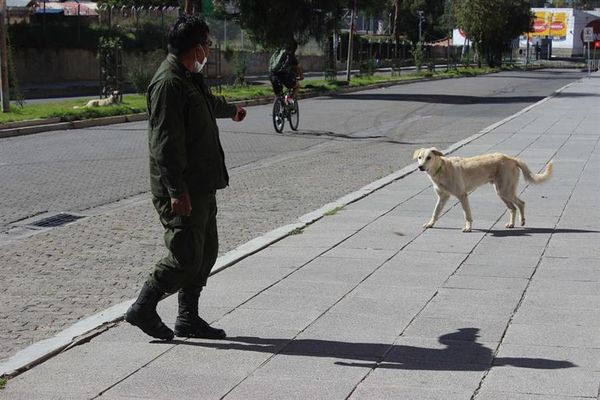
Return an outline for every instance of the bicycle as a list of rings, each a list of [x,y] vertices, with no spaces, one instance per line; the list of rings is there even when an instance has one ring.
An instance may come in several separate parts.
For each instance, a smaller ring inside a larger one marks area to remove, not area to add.
[[[285,120],[287,119],[292,130],[296,131],[298,129],[299,121],[299,108],[297,99],[292,97],[292,89],[288,89],[286,92],[282,91],[282,93],[276,97],[273,106],[273,124],[276,132],[281,133],[283,130],[285,124]]]

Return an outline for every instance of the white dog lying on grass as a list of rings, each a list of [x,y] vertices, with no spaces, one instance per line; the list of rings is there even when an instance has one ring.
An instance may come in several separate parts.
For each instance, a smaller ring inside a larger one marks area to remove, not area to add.
[[[102,99],[94,99],[90,100],[83,106],[74,106],[73,109],[90,108],[110,105],[113,104],[118,104],[120,101],[120,95],[119,91],[114,91],[109,97]]]

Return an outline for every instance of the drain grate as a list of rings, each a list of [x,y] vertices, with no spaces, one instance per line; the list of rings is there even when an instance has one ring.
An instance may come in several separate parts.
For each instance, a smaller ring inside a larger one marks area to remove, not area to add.
[[[61,226],[79,219],[84,218],[84,216],[75,215],[66,213],[61,213],[41,219],[30,224],[29,225],[40,227],[56,227]]]

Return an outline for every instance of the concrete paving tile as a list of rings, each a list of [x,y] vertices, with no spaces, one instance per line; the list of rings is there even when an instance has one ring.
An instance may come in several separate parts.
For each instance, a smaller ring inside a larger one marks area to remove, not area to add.
[[[353,259],[376,260],[382,262],[388,259],[397,253],[393,250],[377,249],[360,249],[344,248],[340,246],[334,248],[325,253],[322,257],[348,258]]]
[[[393,399],[428,400],[470,400],[474,392],[466,391],[460,391],[454,392],[439,388],[437,389],[424,387],[420,388],[416,387],[406,387],[400,384],[394,384],[394,382],[372,384],[363,382],[356,389],[349,398],[352,400],[370,400]]]
[[[328,250],[324,247],[321,252],[315,252],[314,249],[307,249],[307,253],[303,253],[298,249],[292,248],[280,247],[278,248],[267,248],[246,258],[226,269],[227,270],[235,271],[239,268],[250,268],[257,266],[278,267],[282,269],[294,269],[303,265],[322,252]],[[215,279],[221,272],[214,276]]]
[[[465,340],[472,341],[474,334],[477,341],[489,343],[499,343],[506,328],[508,322],[508,318],[504,321],[499,320],[495,321],[487,321],[476,319],[459,319],[431,318],[418,316],[403,333],[402,337],[411,338],[419,338],[438,339],[443,336],[450,334],[454,335],[455,340]]]
[[[583,371],[575,368],[549,369],[536,369],[522,368],[510,366],[505,366],[501,367],[493,367],[485,379],[481,389],[481,393],[502,391],[508,388],[512,391],[519,393],[536,394],[560,396],[578,396],[592,398],[596,398],[598,391],[598,379],[599,373],[591,371]]]
[[[273,258],[280,260],[291,259],[295,265],[301,265],[315,258],[331,248],[326,246],[316,247],[303,247],[281,246],[279,241],[278,242],[264,249],[257,253],[258,256]]]
[[[30,400],[34,399],[55,400],[81,400],[81,393],[67,393],[60,391],[60,387],[55,391],[51,392],[43,391],[38,391],[34,389],[28,391],[24,390],[15,391],[11,389],[7,387],[7,388],[0,390],[0,399],[5,400]]]
[[[288,354],[278,354],[255,371],[254,376],[274,379],[283,378],[290,378],[311,379],[316,381],[323,380],[342,380],[352,382],[358,382],[370,371],[370,367],[359,367],[342,365],[350,361],[346,358],[341,358],[316,355]],[[375,362],[375,358],[371,359],[366,358],[355,361],[366,361]]]
[[[477,319],[485,321],[506,321],[512,313],[513,309],[512,305],[489,305],[456,303],[440,302],[436,302],[435,298],[425,308],[420,315],[421,317],[430,318],[467,319]]]
[[[586,309],[559,307],[535,306],[528,302],[522,304],[513,318],[513,323],[520,324],[549,324],[553,321],[560,321],[561,324],[600,328],[600,310],[590,308]]]
[[[360,201],[347,205],[335,215],[329,218],[338,218],[355,223],[369,223],[387,212],[388,210],[373,209]]]
[[[279,331],[291,331],[296,333],[302,330],[316,319],[322,312],[317,309],[299,307],[295,310],[258,309],[244,308],[245,307],[236,309],[219,320],[218,324],[231,335],[256,335],[258,330],[265,333]]]
[[[356,297],[361,298],[372,299],[379,302],[386,303],[396,304],[399,309],[412,306],[416,304],[419,308],[429,301],[436,292],[437,288],[420,287],[400,288],[392,285],[370,284],[366,281],[346,296],[343,301]]]
[[[452,275],[444,285],[445,288],[484,290],[501,290],[512,291],[522,293],[528,285],[529,280],[523,278],[475,276]]]
[[[382,301],[379,299],[367,298],[355,296],[346,296],[330,310],[336,313],[353,313],[358,319],[365,315],[369,317],[373,315],[379,316],[399,326],[405,326],[422,307],[423,302],[406,297],[401,301]]]
[[[536,273],[536,279],[566,280],[581,281],[600,281],[600,271],[598,267],[600,260],[592,258],[571,258],[543,257]]]
[[[335,298],[339,299],[345,295],[356,286],[356,283],[344,281],[319,281],[315,280],[309,275],[301,275],[293,274],[271,287],[263,293],[284,293],[289,295],[300,294],[308,297],[315,296],[320,297]]]
[[[412,270],[424,273],[440,271],[440,270],[451,273],[468,257],[463,254],[445,252],[431,252],[424,250],[415,250],[403,249],[387,262],[384,268],[394,270]]]
[[[368,271],[372,271],[378,268],[383,264],[385,260],[392,256],[388,253],[386,258],[382,253],[379,257],[362,257],[358,256],[353,258],[348,255],[344,256],[334,256],[333,253],[328,253],[322,256],[305,266],[299,271],[328,270],[336,270],[341,271],[345,270]]]
[[[354,235],[355,231],[332,230],[325,232],[310,232],[303,231],[303,232],[291,235],[278,242],[277,241],[277,246],[282,247],[320,248],[325,247],[332,247]]]
[[[485,366],[450,364],[452,365],[431,364],[411,365],[411,368],[405,369],[400,366],[381,364],[376,370],[365,379],[361,385],[384,386],[393,383],[405,388],[436,389],[446,390],[451,393],[469,392],[473,393],[477,388],[485,370]]]
[[[399,288],[411,288],[415,287],[436,288],[442,286],[447,279],[449,273],[439,272],[427,272],[421,273],[418,271],[412,271],[408,272],[402,271],[395,271],[391,272],[388,270],[383,271],[379,270],[365,280],[365,284],[372,286],[394,286]]]
[[[506,242],[504,243],[493,240],[495,238],[487,237],[479,243],[474,251],[474,254],[481,255],[485,255],[491,258],[496,258],[503,259],[504,256],[513,253],[522,253],[525,255],[540,258],[545,249],[545,244],[539,244],[535,246],[526,246],[523,244],[515,246],[515,244]]]
[[[230,308],[235,307],[243,303],[255,295],[256,291],[242,289],[236,290],[223,290],[223,285],[219,284],[212,285],[209,277],[209,282],[202,292],[200,302],[201,306],[214,307],[228,307]],[[177,303],[177,296],[171,296],[172,300],[172,307],[170,308],[176,317]],[[159,308],[163,306],[167,306],[166,300],[164,300],[159,303]]]
[[[10,380],[8,385],[0,393],[9,399],[13,398],[11,394],[13,390],[17,392],[23,388],[31,388],[31,398],[44,398],[43,393],[47,393],[51,396],[55,394],[74,398],[93,397],[136,370],[142,365],[149,363],[156,357],[174,347],[173,343],[158,342],[149,344],[147,338],[145,343],[119,342],[110,343],[97,341],[92,341],[83,346],[79,346],[58,355],[45,362],[42,368],[33,368]],[[116,359],[121,360],[115,364]]]
[[[456,273],[456,276],[471,276],[490,277],[513,278],[527,279],[532,275],[535,270],[535,263],[531,266],[524,266],[516,264],[510,264],[510,262],[504,265],[484,264],[478,264],[470,263],[468,259],[464,264],[462,264]]]
[[[160,370],[145,368],[135,374],[104,393],[103,397],[109,398],[130,397],[143,399],[168,400],[176,398],[185,399],[194,399],[198,398],[210,400],[219,399],[227,393],[230,389],[241,381],[243,377],[239,376],[219,374],[204,375],[199,373],[194,369],[188,370],[175,367],[168,370]]]
[[[600,295],[572,295],[566,296],[560,293],[548,292],[540,292],[536,293],[526,293],[524,300],[522,305],[536,306],[541,307],[566,309],[594,310],[600,308]]]
[[[483,391],[480,391],[477,396],[477,400],[504,400],[508,399],[515,400],[578,400],[589,399],[589,397],[571,396],[570,395],[560,396],[542,394],[526,393],[519,393],[507,391],[492,391],[487,390]]]
[[[528,289],[528,293],[533,294],[540,292],[556,292],[566,296],[571,295],[594,295],[600,293],[600,282],[596,281],[563,280],[545,279],[539,279],[535,278]]]
[[[573,237],[566,238],[561,238],[560,241],[555,239],[551,240],[545,253],[545,256],[550,257],[564,257],[587,258],[596,258],[600,259],[600,246],[595,245],[593,244],[598,242],[598,239],[592,239],[592,241]]]
[[[494,362],[495,365],[510,365],[523,368],[542,369],[565,368],[573,368],[583,370],[600,371],[600,349],[579,348],[552,346],[524,346],[507,344],[503,344],[500,348],[498,353]]]
[[[295,311],[300,308],[313,311],[318,311],[322,312],[328,309],[339,300],[339,297],[324,295],[319,296],[315,295],[308,295],[301,293],[287,293],[280,291],[269,290],[258,295],[239,307],[246,309],[265,310],[290,311]]]
[[[313,399],[335,399],[346,398],[352,390],[356,382],[340,380],[321,380],[294,378],[280,378],[260,377],[252,376],[243,382],[224,398],[228,400],[253,400],[276,399],[300,400]]]
[[[496,305],[506,305],[507,308],[515,308],[521,299],[522,291],[511,289],[504,289],[500,287],[497,289],[480,289],[443,287],[439,289],[433,303],[442,303],[463,304]]]
[[[347,240],[340,244],[340,248],[344,249],[348,248],[353,249],[374,249],[393,250],[397,251],[404,247],[412,238],[412,237],[390,231],[384,235],[366,231],[361,231],[356,234]]]
[[[561,324],[557,325],[555,321],[548,321],[548,324],[511,324],[507,332],[503,343],[509,344],[522,345],[557,346],[583,348],[600,348],[600,340],[597,327],[593,327]]]
[[[294,270],[287,268],[281,268],[277,265],[270,264],[264,265],[259,266],[247,267],[246,266],[238,268],[234,271],[228,269],[221,271],[217,274],[210,277],[208,285],[212,287],[215,286],[222,290],[227,287],[227,291],[249,291],[257,292],[271,285],[292,272]]]
[[[359,319],[355,314],[329,312],[317,320],[298,335],[297,339],[285,349],[286,354],[295,351],[307,351],[320,353],[340,355],[344,353],[369,355],[375,357],[382,354],[387,344],[391,344],[395,337],[404,329],[405,325],[400,324],[392,318],[388,318],[377,315],[368,315],[362,314]]]
[[[455,253],[460,253],[467,254],[471,253],[483,235],[483,233],[472,232],[467,234],[463,233],[459,230],[453,231],[438,229],[428,230],[407,246],[405,250],[414,251],[422,251],[427,250],[432,252]]]

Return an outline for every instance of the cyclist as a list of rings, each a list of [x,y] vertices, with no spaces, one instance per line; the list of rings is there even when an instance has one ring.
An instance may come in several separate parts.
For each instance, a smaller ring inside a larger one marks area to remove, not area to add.
[[[277,50],[271,57],[270,62],[270,74],[269,78],[272,84],[274,92],[276,96],[281,96],[283,87],[284,84],[288,89],[292,89],[292,97],[295,98],[300,88],[298,81],[304,79],[302,66],[301,68],[295,54],[297,47],[297,42],[293,39],[285,48]]]

